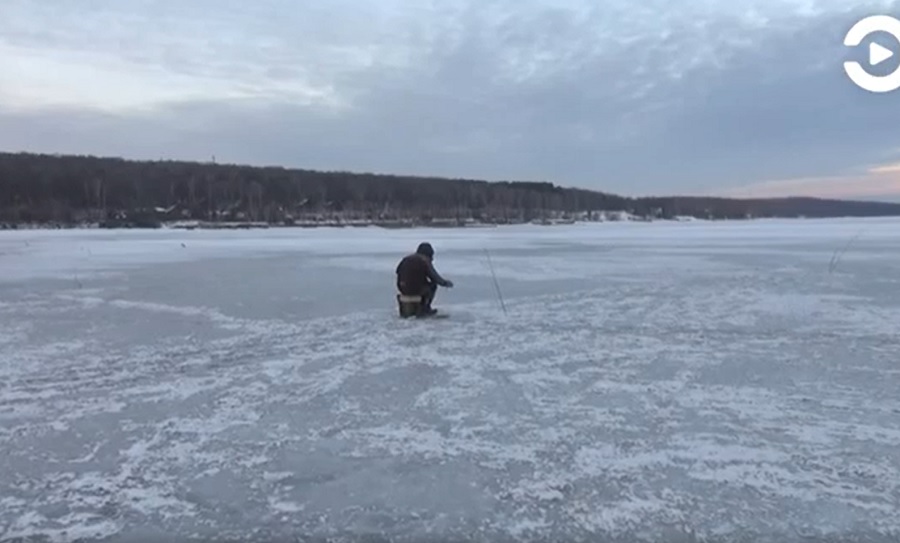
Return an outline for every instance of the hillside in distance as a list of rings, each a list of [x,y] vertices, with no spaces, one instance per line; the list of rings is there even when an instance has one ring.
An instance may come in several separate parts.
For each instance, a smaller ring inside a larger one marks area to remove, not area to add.
[[[244,221],[284,224],[312,218],[350,220],[403,220],[426,224],[439,219],[508,223],[554,218],[584,218],[600,212],[620,211],[647,218],[671,218],[683,216],[719,219],[742,219],[750,217],[794,217],[881,216],[900,215],[899,203],[831,200],[812,198],[740,199],[676,196],[632,197],[581,189],[561,187],[547,182],[503,182],[311,170],[178,161],[139,161],[105,157],[19,153],[0,153],[0,223],[11,225],[26,223],[72,224],[141,218],[151,222],[165,220]]]

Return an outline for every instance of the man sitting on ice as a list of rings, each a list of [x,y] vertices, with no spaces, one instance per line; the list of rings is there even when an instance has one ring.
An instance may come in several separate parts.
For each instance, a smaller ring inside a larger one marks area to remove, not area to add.
[[[421,315],[433,315],[438,312],[431,307],[438,286],[449,288],[453,287],[452,281],[447,280],[438,273],[433,265],[434,251],[430,243],[423,242],[418,247],[415,253],[402,258],[396,269],[397,281],[397,288],[403,296],[422,296]]]

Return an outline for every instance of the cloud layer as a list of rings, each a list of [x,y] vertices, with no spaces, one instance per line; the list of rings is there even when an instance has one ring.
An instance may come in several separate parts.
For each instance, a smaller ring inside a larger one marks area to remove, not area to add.
[[[821,177],[854,179],[873,167],[900,160],[900,93],[874,96],[854,87],[842,72],[842,61],[863,56],[842,46],[843,35],[858,18],[875,13],[900,14],[900,0],[694,0],[690,2],[551,0],[335,0],[327,3],[280,0],[150,1],[5,0],[0,6],[0,116],[0,148],[150,158],[166,157],[322,168],[485,178],[542,180],[632,194],[732,192],[748,186],[772,188],[772,180]],[[808,193],[816,193],[816,184],[795,185]]]

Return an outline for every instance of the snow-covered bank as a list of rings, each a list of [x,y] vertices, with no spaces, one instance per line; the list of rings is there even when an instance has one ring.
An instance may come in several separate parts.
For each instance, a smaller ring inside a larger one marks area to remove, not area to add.
[[[94,222],[70,223],[0,223],[0,232],[11,230],[74,230],[103,228],[108,230],[181,229],[235,230],[281,228],[363,228],[368,227],[391,228],[490,228],[504,226],[534,225],[549,226],[570,225],[580,223],[633,222],[739,222],[768,219],[749,216],[729,219],[722,218],[716,219],[682,215],[666,218],[658,216],[642,216],[623,211],[581,212],[568,217],[548,217],[543,219],[498,221],[469,219],[436,219],[429,221],[410,219],[386,220],[343,219],[339,218],[292,220],[282,222],[180,220],[153,219],[140,221],[119,220],[102,223]],[[805,217],[774,219],[777,220],[806,220]],[[836,217],[828,220],[856,219],[852,217]],[[877,220],[885,217],[871,217]]]

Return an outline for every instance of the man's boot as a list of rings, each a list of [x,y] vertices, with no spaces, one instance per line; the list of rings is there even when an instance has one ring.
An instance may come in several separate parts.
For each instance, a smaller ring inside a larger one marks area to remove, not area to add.
[[[419,316],[431,316],[437,313],[437,310],[431,307],[431,300],[423,297],[423,301],[419,309]]]

